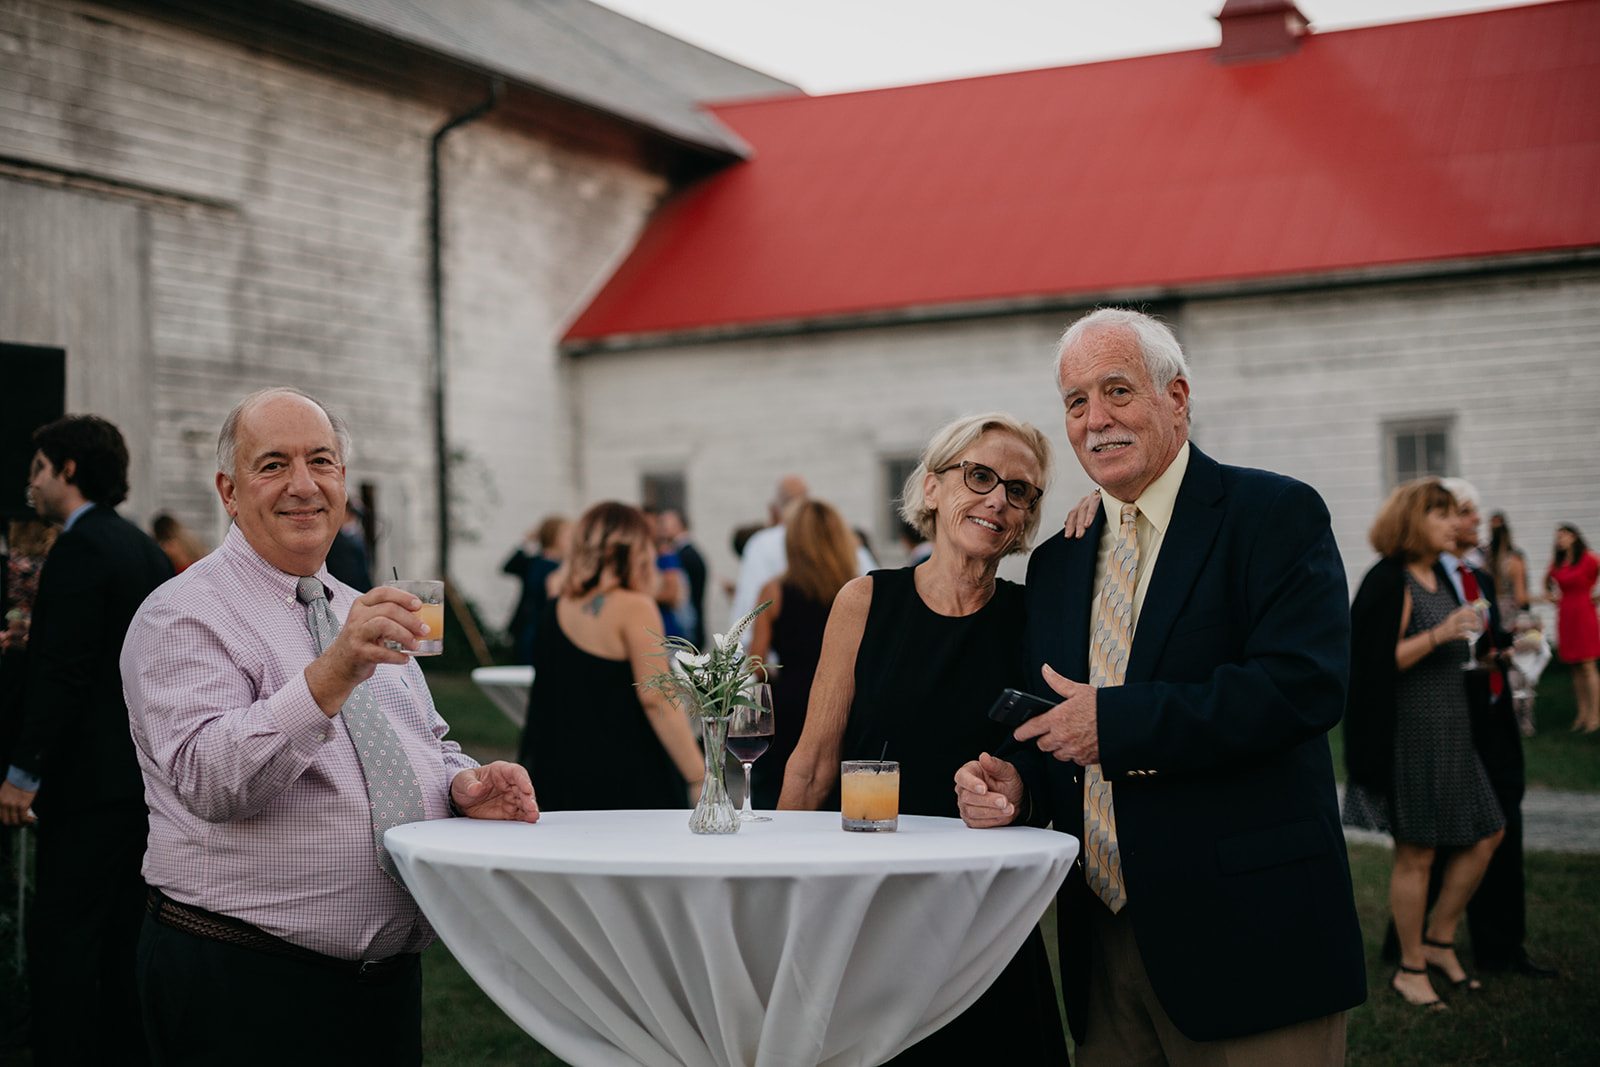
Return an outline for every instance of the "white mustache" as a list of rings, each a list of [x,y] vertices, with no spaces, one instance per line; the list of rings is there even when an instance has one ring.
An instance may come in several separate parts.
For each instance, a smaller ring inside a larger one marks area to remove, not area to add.
[[[1091,434],[1086,438],[1085,447],[1091,451],[1106,445],[1119,444],[1125,444],[1132,445],[1135,441],[1135,437],[1125,434],[1116,436]]]

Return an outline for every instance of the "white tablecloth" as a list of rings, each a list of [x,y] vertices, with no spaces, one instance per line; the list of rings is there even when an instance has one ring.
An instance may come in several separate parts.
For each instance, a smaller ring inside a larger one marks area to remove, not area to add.
[[[993,982],[1045,909],[1078,851],[1074,837],[1021,827],[977,832],[952,819],[902,816],[896,834],[843,833],[837,812],[773,812],[773,820],[726,836],[693,836],[684,811],[548,812],[534,825],[457,819],[408,824],[389,831],[385,840],[417,901],[462,966],[510,1017],[557,1055],[576,1065],[867,1065],[881,1062],[951,1020]]]
[[[527,665],[511,665],[475,668],[471,673],[472,680],[496,705],[506,716],[519,725],[524,724],[535,668]]]

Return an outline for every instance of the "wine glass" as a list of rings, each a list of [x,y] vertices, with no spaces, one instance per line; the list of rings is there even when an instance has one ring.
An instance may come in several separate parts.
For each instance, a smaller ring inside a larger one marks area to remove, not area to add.
[[[763,683],[751,687],[743,694],[754,706],[741,705],[734,708],[731,714],[726,744],[728,749],[742,764],[745,778],[744,799],[740,820],[744,822],[771,821],[769,817],[756,815],[752,812],[751,787],[752,764],[768,749],[774,731],[771,686]]]
[[[1462,669],[1466,671],[1478,671],[1481,665],[1477,659],[1475,650],[1476,642],[1485,629],[1488,602],[1480,597],[1468,605],[1474,612],[1474,624],[1466,631],[1466,638],[1468,645],[1468,658],[1462,665]]]

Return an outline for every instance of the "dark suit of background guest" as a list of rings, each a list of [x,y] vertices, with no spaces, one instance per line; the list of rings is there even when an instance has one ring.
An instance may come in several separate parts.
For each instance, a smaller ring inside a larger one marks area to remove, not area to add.
[[[1139,617],[1122,686],[1097,691],[1100,762],[1112,786],[1129,918],[1150,983],[1170,1019],[1187,1038],[1200,1041],[1254,1034],[1348,1010],[1365,998],[1365,969],[1326,733],[1342,717],[1349,648],[1347,597],[1343,567],[1322,501],[1309,486],[1266,472],[1223,466],[1193,448]],[[1045,663],[1073,679],[1087,680],[1097,551],[1106,522],[1102,511],[1083,539],[1055,536],[1034,552],[1027,575],[1028,635],[1034,692],[1059,701],[1040,675]],[[1088,910],[1106,908],[1086,885],[1079,863],[1059,893],[1062,982],[1074,1039],[1084,1042],[1090,977]],[[1082,837],[1083,767],[1047,757],[1031,745],[1008,756],[1022,772],[1034,822]],[[1284,973],[1288,958],[1304,962]]]
[[[144,1062],[133,961],[147,893],[140,874],[147,833],[143,782],[132,743],[118,662],[128,624],[147,594],[174,574],[170,561],[154,540],[108,507],[93,505],[59,536],[42,569],[29,639],[29,670],[24,716],[11,764],[43,780],[33,806],[39,817],[35,901],[28,917],[28,963],[34,998],[35,1062],[100,1063]]]
[[[695,618],[688,637],[698,648],[704,648],[706,631],[705,614],[705,591],[708,571],[706,563],[694,544],[685,540],[676,548],[679,560],[689,582],[689,599],[694,611]]]
[[[1505,833],[1466,912],[1476,964],[1487,969],[1502,969],[1516,965],[1524,956],[1525,914],[1521,804],[1525,788],[1524,760],[1519,729],[1511,696],[1511,687],[1500,668],[1496,688],[1489,673],[1469,672],[1466,683],[1475,745],[1506,820]],[[1509,648],[1513,639],[1503,626],[1495,599],[1489,594],[1490,625],[1478,644],[1480,657],[1497,648]],[[1472,568],[1481,591],[1493,591],[1491,576],[1481,568]]]

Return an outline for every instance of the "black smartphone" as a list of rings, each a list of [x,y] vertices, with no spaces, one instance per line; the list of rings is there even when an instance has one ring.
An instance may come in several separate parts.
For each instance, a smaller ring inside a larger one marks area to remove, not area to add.
[[[1014,730],[1028,720],[1055,707],[1059,701],[1051,701],[1011,688],[1003,690],[988,712],[988,717]]]

